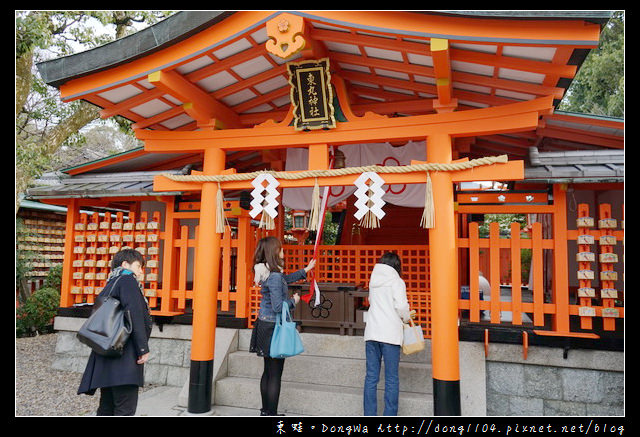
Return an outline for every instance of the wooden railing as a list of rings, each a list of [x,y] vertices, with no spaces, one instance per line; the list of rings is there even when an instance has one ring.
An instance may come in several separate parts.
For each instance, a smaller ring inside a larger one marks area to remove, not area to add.
[[[536,326],[544,326],[544,315],[555,311],[553,305],[545,305],[543,274],[543,250],[553,250],[553,240],[542,239],[542,223],[533,223],[531,239],[522,239],[520,235],[520,223],[511,223],[511,238],[500,238],[499,224],[495,222],[490,224],[490,238],[479,238],[479,224],[472,221],[469,225],[469,238],[458,238],[458,248],[468,248],[469,270],[469,298],[459,300],[460,309],[469,311],[469,321],[479,322],[483,311],[488,311],[490,315],[489,322],[494,323],[501,323],[504,319],[511,320],[514,325],[522,325],[524,316]],[[505,248],[509,250],[511,271],[510,292],[507,300],[502,300],[500,270],[500,251]],[[522,277],[521,272],[522,266],[521,249],[531,249],[532,289],[527,289],[527,296],[523,296]],[[489,272],[482,272],[490,285],[490,294],[485,292],[481,299],[479,282],[480,278],[479,262],[481,248],[489,252]],[[531,321],[526,314],[533,314]],[[509,312],[510,316],[503,314]]]
[[[598,220],[593,219],[587,205],[579,204],[577,226],[561,226],[563,221],[554,219],[552,232],[544,231],[542,223],[532,223],[530,238],[522,237],[519,223],[512,223],[509,237],[502,237],[497,223],[490,223],[488,237],[480,238],[478,224],[472,222],[458,240],[461,287],[469,290],[468,296],[459,296],[459,308],[471,323],[502,324],[517,327],[532,327],[550,335],[581,335],[569,331],[569,317],[579,317],[582,334],[593,330],[593,320],[601,319],[602,330],[616,330],[615,320],[624,317],[624,284],[620,252],[624,237],[623,221],[611,220],[611,205],[599,204]],[[189,310],[189,302],[193,297],[193,274],[198,228],[195,224],[180,226],[180,220],[196,218],[195,212],[175,212],[169,203],[162,230],[160,212],[123,217],[122,213],[103,216],[82,214],[66,238],[72,248],[73,258],[69,264],[69,286],[61,291],[67,306],[83,302],[91,303],[103,286],[109,270],[109,259],[120,247],[129,246],[142,251],[148,260],[144,288],[154,315],[177,315]],[[426,337],[430,337],[431,306],[429,284],[429,254],[427,245],[391,245],[333,246],[319,246],[319,257],[315,271],[318,282],[349,283],[367,287],[372,268],[383,253],[394,250],[401,257],[410,307],[417,310],[417,320],[423,328]],[[238,217],[238,227],[227,227],[221,241],[221,256],[218,299],[221,311],[246,319],[251,327],[256,319],[260,300],[259,289],[252,286],[251,260],[256,243],[266,232],[251,226],[247,217]],[[313,253],[313,245],[284,245],[286,272],[292,272],[307,265]],[[480,270],[490,283],[489,291],[481,296],[479,281]],[[531,267],[530,281],[523,281],[522,269]],[[523,249],[531,252],[531,261],[523,261]],[[549,206],[543,212],[554,214],[555,206]],[[481,271],[481,257],[486,257],[488,261]],[[569,254],[576,257],[575,263],[568,261]],[[503,267],[508,266],[507,281]]]
[[[359,246],[347,245],[321,245],[315,271],[317,282],[348,283],[368,287],[369,278],[375,264],[385,252],[396,252],[402,260],[402,270],[407,290],[407,297],[410,307],[417,312],[416,320],[422,327],[426,335],[430,337],[430,307],[428,246],[424,245],[365,245]],[[285,263],[285,272],[292,272],[305,267],[313,255],[314,245],[284,245]],[[251,324],[255,320],[259,306],[259,288],[252,289]]]
[[[468,225],[468,237],[458,239],[458,247],[466,251],[468,262],[469,296],[459,300],[459,308],[468,312],[469,321],[495,324],[526,325],[542,329],[536,333],[549,335],[586,336],[582,333],[559,330],[556,326],[569,326],[568,320],[562,325],[557,318],[579,317],[581,330],[592,330],[594,318],[601,318],[603,331],[612,331],[616,329],[615,318],[624,318],[623,295],[624,282],[620,279],[618,257],[613,248],[624,240],[624,231],[618,228],[618,222],[611,219],[611,206],[605,203],[599,206],[599,221],[594,221],[586,204],[579,204],[576,230],[555,231],[554,238],[543,238],[542,223],[532,223],[530,238],[522,238],[519,223],[512,223],[509,238],[501,238],[498,223],[490,223],[489,238],[479,238],[478,224],[473,222]],[[566,234],[565,244],[578,248],[570,254],[576,257],[577,269],[561,275],[552,270],[546,272],[547,281],[543,279],[544,253],[547,252],[549,259],[556,257],[557,238],[561,238]],[[490,285],[490,291],[481,295],[480,282],[480,251],[488,252],[489,270],[482,272]],[[522,283],[522,249],[531,249],[531,281],[526,285]],[[500,271],[501,255],[506,249],[510,256],[510,284],[503,284]],[[558,290],[568,290],[568,305],[564,308],[558,302]],[[571,279],[571,274],[577,281],[577,287],[562,282],[564,278]],[[550,316],[552,323],[546,322]]]
[[[173,258],[175,264],[171,279],[167,284],[163,283],[158,295],[163,299],[168,299],[172,303],[163,308],[152,308],[152,315],[172,315],[184,313],[188,306],[187,302],[193,299],[193,283],[192,279],[195,274],[195,255],[197,248],[198,225],[194,227],[193,236],[189,237],[190,231],[190,226],[180,226],[178,237],[174,239],[172,244],[174,251]],[[221,259],[219,277],[218,301],[222,312],[234,311],[235,317],[246,318],[248,292],[247,287],[248,273],[246,269],[246,264],[239,262],[238,256],[239,238],[227,228],[221,239]]]

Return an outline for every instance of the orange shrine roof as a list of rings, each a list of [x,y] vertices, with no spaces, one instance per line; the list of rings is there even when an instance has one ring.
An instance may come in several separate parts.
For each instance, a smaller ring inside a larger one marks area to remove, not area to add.
[[[269,120],[282,121],[290,107],[286,62],[328,56],[333,78],[343,81],[351,110],[357,117],[369,112],[395,117],[436,113],[443,105],[457,111],[504,105],[552,95],[557,106],[589,51],[598,45],[601,29],[610,16],[610,11],[411,11],[290,11],[288,17],[302,21],[305,49],[284,60],[267,50],[267,23],[282,16],[279,11],[183,11],[141,31],[98,48],[37,64],[46,83],[59,88],[64,101],[82,99],[102,108],[103,119],[117,114],[134,121],[134,128],[164,131],[199,129],[185,97],[198,96],[226,120],[226,127],[251,127]],[[543,117],[536,131],[467,138],[458,144],[460,156],[475,157],[507,153],[510,159],[526,159],[532,146],[542,150],[623,149],[623,120],[557,112]],[[67,170],[70,175],[87,172],[175,169],[201,160],[199,154],[154,154],[139,149]],[[227,165],[244,172],[265,168],[259,151],[227,151]],[[183,90],[161,86],[160,72]]]

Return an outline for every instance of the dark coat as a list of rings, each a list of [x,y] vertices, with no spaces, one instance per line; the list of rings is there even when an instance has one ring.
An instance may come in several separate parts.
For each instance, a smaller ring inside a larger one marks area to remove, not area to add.
[[[144,385],[143,371],[145,366],[136,362],[139,357],[149,352],[148,342],[152,327],[152,321],[147,304],[138,286],[137,279],[131,274],[123,274],[121,278],[117,283],[111,295],[119,300],[124,309],[130,312],[132,323],[132,332],[130,338],[125,344],[122,357],[106,357],[99,355],[92,351],[90,355],[77,394],[86,393],[93,396],[97,388],[125,385],[136,385],[140,387]],[[107,295],[115,282],[115,278],[108,282],[99,296]]]

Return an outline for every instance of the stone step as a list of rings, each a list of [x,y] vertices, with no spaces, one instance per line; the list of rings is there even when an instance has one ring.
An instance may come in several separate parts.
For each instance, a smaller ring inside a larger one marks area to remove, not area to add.
[[[286,359],[282,379],[284,381],[302,383],[307,383],[313,380],[320,384],[358,388],[362,390],[366,371],[366,360],[362,358],[351,358],[333,357],[301,354],[297,356]],[[400,390],[409,392],[424,393],[432,393],[432,376],[430,363],[418,363],[401,361],[399,368]],[[247,351],[237,351],[229,355],[228,368],[228,376],[251,378],[260,378],[262,374],[264,365],[263,358]],[[379,387],[384,387],[384,360],[380,375]]]
[[[282,381],[278,413],[293,415],[328,416],[359,416],[363,414],[363,394],[361,388]],[[261,399],[258,378],[230,377],[219,379],[216,383],[214,409],[219,406],[259,410],[261,406]],[[398,416],[431,416],[433,412],[433,401],[432,394],[400,392]],[[378,389],[378,412],[382,415],[383,407],[384,390]]]
[[[365,342],[363,336],[344,336],[327,334],[305,333],[300,334],[305,349],[301,356],[307,355],[335,357],[365,359]],[[401,362],[427,363],[431,363],[431,342],[427,338],[424,350],[415,354],[407,355],[401,354]],[[250,342],[251,333],[250,329],[239,330],[238,345],[238,350],[244,351],[248,351]]]

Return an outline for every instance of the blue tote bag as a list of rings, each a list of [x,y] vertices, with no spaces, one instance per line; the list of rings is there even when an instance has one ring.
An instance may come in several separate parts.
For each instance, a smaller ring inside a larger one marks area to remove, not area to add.
[[[281,314],[276,321],[272,337],[270,348],[270,356],[273,358],[284,358],[294,356],[303,352],[304,348],[299,334],[296,328],[296,323],[291,320],[288,303],[283,301]]]

